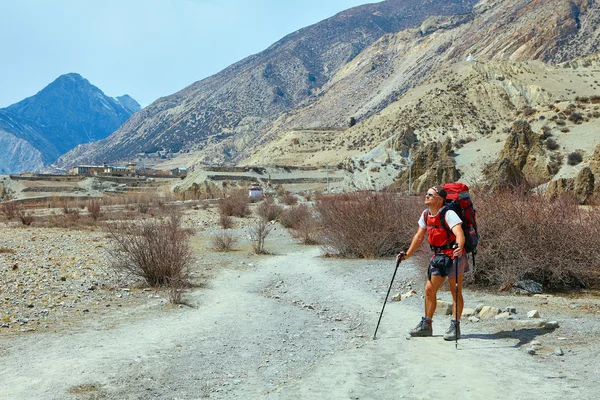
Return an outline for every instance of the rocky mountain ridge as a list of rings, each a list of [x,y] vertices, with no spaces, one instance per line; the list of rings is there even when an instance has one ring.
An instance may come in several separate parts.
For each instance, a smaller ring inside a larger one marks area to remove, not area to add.
[[[80,144],[100,140],[112,133],[141,107],[131,97],[126,95],[116,99],[109,97],[78,74],[70,73],[59,77],[35,95],[0,110],[0,143],[6,151],[0,158],[0,173],[12,173],[24,171],[38,171],[54,162],[58,157]]]
[[[495,162],[514,123],[526,113],[532,130],[537,133],[556,113],[545,107],[557,101],[557,110],[569,106],[579,97],[598,94],[597,64],[600,4],[592,0],[515,1],[489,0],[477,2],[451,2],[462,11],[443,14],[433,7],[416,23],[393,32],[385,32],[355,55],[337,63],[327,76],[322,74],[309,95],[296,97],[286,106],[275,110],[269,100],[278,96],[255,90],[256,96],[249,99],[240,88],[270,77],[272,71],[261,60],[284,45],[278,43],[250,60],[245,60],[227,69],[227,73],[250,74],[227,87],[227,96],[220,102],[239,100],[243,92],[245,104],[268,107],[277,112],[232,115],[215,112],[215,98],[200,97],[192,91],[226,76],[218,74],[157,102],[141,112],[118,132],[102,142],[79,148],[61,159],[66,164],[97,158],[107,154],[123,157],[143,139],[161,148],[179,149],[198,164],[232,162],[244,165],[259,165],[264,162],[305,165],[341,164],[357,171],[358,161],[376,160],[405,165],[409,146],[450,139],[456,154],[457,167],[463,175],[475,172],[480,178],[482,162]],[[586,130],[597,123],[593,116],[579,124],[573,124],[572,133],[562,132],[564,126],[552,125],[564,152],[572,151],[570,142],[579,143]],[[227,123],[211,125],[208,136],[198,133],[198,125],[192,126],[188,110],[194,109],[213,120],[217,114]],[[292,73],[284,66],[294,57],[278,58],[279,76]],[[496,151],[484,160],[477,155],[483,144]],[[326,56],[330,41],[322,46],[321,61]],[[173,146],[170,137],[178,137],[182,146]],[[432,2],[421,0],[417,5],[426,9]],[[386,1],[378,5],[406,4],[401,1]],[[575,173],[564,165],[559,174]],[[259,73],[263,74],[261,79],[249,79]],[[301,31],[289,36],[302,37]],[[411,14],[405,7],[403,17]],[[593,106],[586,111],[594,115]],[[589,141],[592,148],[596,139]]]

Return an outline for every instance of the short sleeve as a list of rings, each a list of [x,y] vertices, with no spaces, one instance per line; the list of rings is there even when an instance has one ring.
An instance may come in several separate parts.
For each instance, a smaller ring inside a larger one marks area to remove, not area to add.
[[[425,212],[422,212],[420,216],[420,219],[418,220],[418,224],[421,228],[425,229],[427,228],[426,223],[424,217]]]
[[[453,227],[457,225],[462,223],[462,221],[455,211],[451,210],[448,210],[445,215],[445,219],[448,227],[449,227],[451,231]]]

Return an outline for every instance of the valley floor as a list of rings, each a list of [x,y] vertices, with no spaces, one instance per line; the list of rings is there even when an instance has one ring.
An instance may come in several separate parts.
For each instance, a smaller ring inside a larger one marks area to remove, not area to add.
[[[376,341],[372,337],[394,267],[393,260],[342,260],[323,257],[320,247],[297,245],[284,228],[278,228],[266,239],[271,255],[251,256],[247,242],[231,253],[216,253],[207,249],[208,238],[219,229],[194,220],[199,229],[192,241],[198,258],[194,273],[198,286],[186,293],[187,306],[170,306],[162,293],[146,292],[131,285],[136,300],[108,313],[100,299],[90,305],[81,320],[51,328],[27,332],[0,330],[0,397],[7,399],[348,399],[416,399],[435,398],[458,399],[577,399],[593,397],[600,379],[597,298],[495,296],[466,289],[465,307],[475,308],[479,304],[517,308],[522,321],[529,310],[538,309],[543,317],[560,322],[557,330],[527,328],[505,319],[463,324],[463,339],[457,343],[444,341],[441,337],[448,324],[448,316],[440,315],[434,319],[434,338],[409,338],[407,332],[421,319],[423,276],[412,261],[401,264],[391,294],[417,289],[417,295],[387,304]],[[0,242],[8,242],[11,229],[3,229]],[[449,301],[450,293],[444,288],[439,297]],[[538,342],[535,356],[525,350]],[[244,237],[241,221],[234,233]],[[558,346],[566,353],[562,357],[553,354]],[[8,300],[3,292],[0,297],[3,308]]]

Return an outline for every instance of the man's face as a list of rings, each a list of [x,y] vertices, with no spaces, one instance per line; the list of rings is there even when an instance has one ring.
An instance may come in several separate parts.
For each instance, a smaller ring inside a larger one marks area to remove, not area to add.
[[[441,205],[443,202],[443,198],[436,192],[434,188],[429,188],[431,189],[428,189],[425,195],[425,205],[431,206],[432,205]]]

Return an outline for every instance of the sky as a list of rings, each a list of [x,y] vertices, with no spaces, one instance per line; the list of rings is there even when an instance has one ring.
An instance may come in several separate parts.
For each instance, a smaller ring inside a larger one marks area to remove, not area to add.
[[[248,56],[260,52],[289,33],[318,22],[346,9],[378,0],[0,0],[0,37],[2,41],[0,61],[0,108],[8,106],[35,94],[62,74],[74,72],[81,75],[108,95],[113,97],[128,94],[145,107],[160,97],[172,94],[197,81],[207,77]]]

